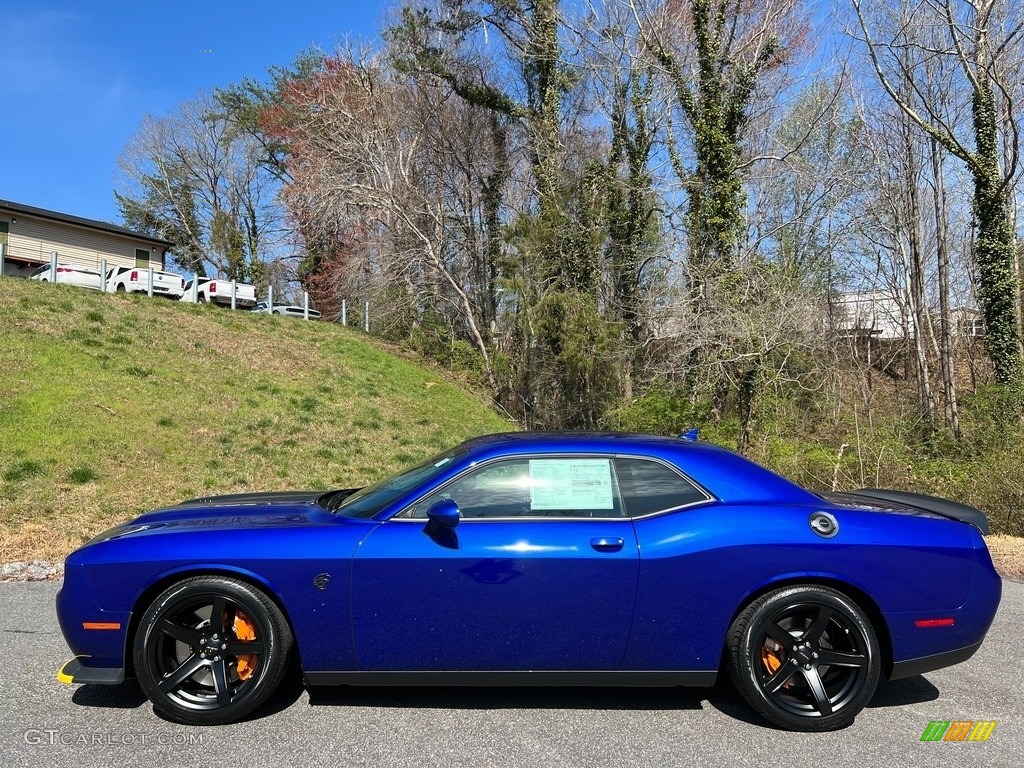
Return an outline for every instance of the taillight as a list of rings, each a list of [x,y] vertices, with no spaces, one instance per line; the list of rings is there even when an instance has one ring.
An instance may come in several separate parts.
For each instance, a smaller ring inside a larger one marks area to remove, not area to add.
[[[68,267],[60,266],[56,269],[58,273],[73,273],[75,269]]]
[[[184,279],[181,279],[181,288],[184,292],[185,288],[185,283]]]
[[[130,282],[134,282],[138,281],[138,271],[132,271],[130,277]]]

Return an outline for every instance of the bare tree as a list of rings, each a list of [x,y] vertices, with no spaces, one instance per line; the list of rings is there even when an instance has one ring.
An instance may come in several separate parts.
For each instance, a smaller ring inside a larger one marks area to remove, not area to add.
[[[986,346],[993,363],[997,383],[1019,385],[1022,372],[1019,283],[1015,276],[1015,237],[1007,190],[1018,169],[1018,132],[1015,110],[1021,81],[1020,50],[1024,28],[1024,15],[1019,4],[1002,0],[928,0],[924,3],[895,0],[869,3],[865,0],[852,0],[863,42],[880,85],[901,111],[920,129],[969,167],[974,181],[973,206],[977,229],[974,251],[980,303],[986,319]],[[961,97],[968,105],[972,119],[967,131],[952,118],[964,109],[945,110],[928,98],[929,72],[920,62],[931,57],[946,57],[955,63],[962,79]]]
[[[276,199],[279,183],[264,170],[259,149],[250,136],[239,133],[208,94],[182,104],[166,118],[147,117],[119,157],[120,190],[114,193],[126,224],[176,243],[172,255],[184,269],[206,275],[208,265],[224,277],[265,282],[265,261],[279,256],[286,241],[281,210]]]
[[[486,321],[489,301],[475,294],[476,248],[473,242],[479,222],[465,220],[480,214],[476,188],[463,182],[472,158],[460,153],[467,135],[457,105],[445,104],[440,94],[411,88],[389,77],[378,60],[361,61],[337,57],[318,75],[288,87],[287,99],[305,116],[289,125],[290,156],[288,170],[293,180],[285,196],[291,210],[303,219],[303,229],[315,239],[337,241],[339,232],[348,232],[350,243],[343,262],[327,258],[326,272],[333,275],[331,289],[361,284],[387,312],[397,303],[415,324],[431,309],[452,309],[481,357],[487,382],[496,387]]]

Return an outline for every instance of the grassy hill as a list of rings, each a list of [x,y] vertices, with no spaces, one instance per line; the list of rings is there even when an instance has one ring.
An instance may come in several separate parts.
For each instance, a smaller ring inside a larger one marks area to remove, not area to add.
[[[139,297],[116,296],[10,278],[0,278],[0,562],[35,558],[58,559],[94,533],[152,507],[204,494],[276,489],[350,487],[365,484],[477,434],[515,429],[480,397],[449,381],[445,373],[401,356],[357,331],[337,326]]]

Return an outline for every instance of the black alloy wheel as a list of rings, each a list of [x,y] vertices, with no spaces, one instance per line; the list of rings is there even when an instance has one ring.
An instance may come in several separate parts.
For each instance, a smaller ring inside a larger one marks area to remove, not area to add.
[[[760,714],[779,727],[801,731],[821,731],[834,730],[849,725],[870,700],[877,686],[881,668],[881,656],[875,632],[867,616],[849,597],[831,588],[814,585],[802,585],[777,590],[755,600],[735,619],[728,636],[728,666],[733,682],[743,697]]]
[[[157,709],[170,719],[181,723],[207,725],[236,721],[259,707],[279,685],[286,669],[293,636],[278,606],[258,589],[243,581],[217,576],[202,576],[183,580],[166,589],[147,609],[140,622],[134,645],[134,664],[139,684]]]

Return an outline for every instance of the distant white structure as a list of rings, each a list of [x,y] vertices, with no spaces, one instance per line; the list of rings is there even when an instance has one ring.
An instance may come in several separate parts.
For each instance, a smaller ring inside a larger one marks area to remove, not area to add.
[[[860,335],[880,339],[902,339],[905,335],[901,306],[891,295],[878,291],[867,291],[840,294],[832,308],[832,325],[834,330],[851,335]]]
[[[878,290],[840,294],[836,299],[831,312],[832,329],[842,334],[884,340],[904,339],[907,331],[914,334],[915,326],[913,317],[908,317],[904,326],[901,304],[890,294]],[[949,308],[951,331],[954,336],[965,338],[980,338],[985,335],[983,314],[980,310],[964,305]],[[933,329],[938,333],[940,319],[937,312],[932,311],[929,318]]]
[[[984,316],[981,310],[967,306],[957,306],[949,309],[953,335],[968,338],[981,338],[985,336],[985,329]],[[932,321],[937,325],[938,317]]]

